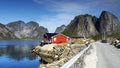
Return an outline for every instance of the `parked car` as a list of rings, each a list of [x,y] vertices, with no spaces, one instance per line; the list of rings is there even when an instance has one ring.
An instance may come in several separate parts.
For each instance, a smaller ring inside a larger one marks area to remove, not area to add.
[[[120,41],[119,44],[118,42],[116,46],[114,47],[119,48],[120,48]]]
[[[107,40],[101,40],[102,43],[107,43]]]
[[[115,46],[116,48],[120,48],[120,40],[116,39],[116,40],[111,42],[111,45]]]

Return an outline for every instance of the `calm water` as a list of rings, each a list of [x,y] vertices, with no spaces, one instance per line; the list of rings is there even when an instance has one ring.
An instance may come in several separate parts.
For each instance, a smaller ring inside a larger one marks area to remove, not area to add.
[[[35,47],[35,46],[40,44],[40,42],[39,41],[35,41],[23,40],[0,40],[0,68],[38,68],[38,67],[40,63],[39,59],[40,61],[40,58],[39,57],[35,55],[30,52],[33,47]]]

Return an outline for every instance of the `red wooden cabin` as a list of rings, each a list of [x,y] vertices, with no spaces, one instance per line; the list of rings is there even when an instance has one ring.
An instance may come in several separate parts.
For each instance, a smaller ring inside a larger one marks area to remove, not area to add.
[[[54,44],[63,43],[67,43],[70,39],[70,38],[62,34],[58,34],[52,37],[52,43]]]
[[[44,42],[47,43],[51,43],[55,44],[62,43],[67,43],[70,39],[70,38],[62,34],[52,33],[48,33],[44,34]]]

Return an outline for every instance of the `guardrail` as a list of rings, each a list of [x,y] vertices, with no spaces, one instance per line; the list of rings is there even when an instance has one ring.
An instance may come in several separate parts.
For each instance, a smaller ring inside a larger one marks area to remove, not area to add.
[[[90,45],[87,45],[89,46],[84,49],[79,53],[72,58],[61,67],[59,68],[68,68],[78,60],[78,58],[80,58],[90,47]]]

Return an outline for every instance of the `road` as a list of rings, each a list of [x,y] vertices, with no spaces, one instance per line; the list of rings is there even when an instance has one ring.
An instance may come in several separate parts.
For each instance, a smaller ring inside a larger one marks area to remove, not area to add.
[[[120,50],[116,48],[112,47],[112,46],[105,43],[104,43],[97,42],[93,44],[96,46],[96,51],[98,60],[97,64],[97,68],[120,68]]]

